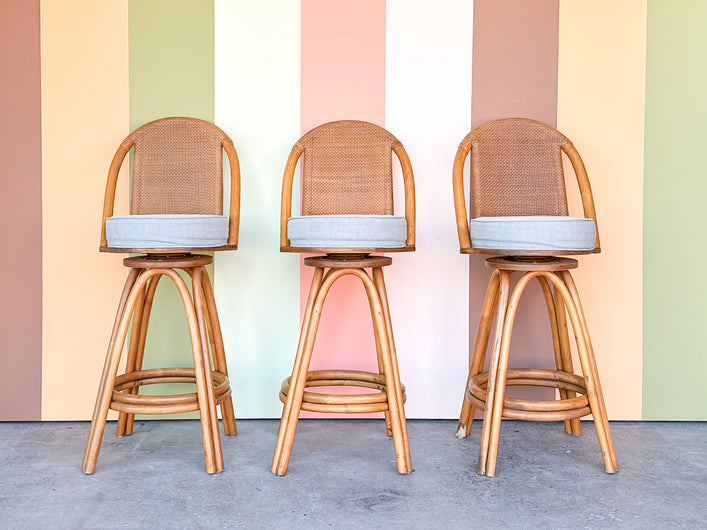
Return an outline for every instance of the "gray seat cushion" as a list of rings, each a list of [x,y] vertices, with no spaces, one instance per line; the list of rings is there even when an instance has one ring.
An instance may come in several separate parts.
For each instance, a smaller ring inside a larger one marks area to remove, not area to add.
[[[470,228],[472,247],[489,249],[538,250],[551,250],[582,251],[593,250],[595,246],[596,232],[595,224],[593,219],[562,216],[509,216],[507,217],[482,217],[471,219]]]
[[[399,248],[405,246],[407,237],[407,223],[405,218],[388,215],[313,215],[311,216],[292,217],[288,220],[287,229],[287,235],[292,247],[347,248]]]
[[[114,216],[106,219],[106,234],[108,247],[117,248],[192,248],[215,247],[227,244],[229,229],[229,220],[227,216],[211,215],[200,215],[170,214],[168,215],[140,215]]]

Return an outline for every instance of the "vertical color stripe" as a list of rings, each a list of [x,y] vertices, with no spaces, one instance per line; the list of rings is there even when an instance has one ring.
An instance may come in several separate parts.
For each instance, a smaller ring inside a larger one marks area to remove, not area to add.
[[[704,306],[707,293],[701,268],[707,257],[707,212],[704,199],[707,194],[707,181],[704,167],[707,78],[705,66],[707,43],[707,3],[695,0],[664,2],[649,0],[648,11],[646,93],[644,239],[644,371],[643,414],[645,419],[707,420],[707,358],[705,354],[707,311]]]
[[[132,130],[149,121],[166,116],[189,116],[214,122],[214,17],[213,0],[174,0],[166,4],[159,0],[129,0],[130,90],[130,126]],[[176,289],[170,281],[162,281],[159,285],[151,314],[144,368],[193,365],[191,348],[183,305]]]
[[[574,275],[582,299],[597,360],[608,413],[611,419],[639,419],[641,415],[641,312],[642,301],[641,278],[641,257],[643,162],[643,119],[644,113],[646,9],[644,1],[618,2],[603,0],[596,2],[562,2],[560,12],[558,128],[573,141],[586,165],[595,200],[602,250],[601,254],[579,257],[580,265]],[[568,170],[567,190],[575,195],[570,205],[571,214],[582,215],[574,174]]]
[[[98,253],[101,214],[107,170],[116,148],[128,131],[127,2],[62,1],[48,0],[41,2],[43,263],[43,333],[42,420],[85,419],[90,417],[112,324],[125,273],[119,256]],[[126,200],[124,179],[117,200]]]
[[[4,271],[0,279],[0,367],[0,420],[39,420],[41,413],[41,340],[42,269],[41,137],[40,96],[40,32],[39,1],[10,0],[0,4],[0,70],[4,79],[0,86],[0,114],[2,121],[0,132],[0,158],[3,162],[2,179],[2,192],[0,196],[0,247],[6,251]]]
[[[459,254],[451,189],[451,166],[459,142],[470,128],[471,98],[473,3],[466,0],[443,0],[436,3],[433,10],[425,0],[387,0],[386,65],[386,127],[402,141],[410,156],[415,176],[417,207],[417,251],[411,254],[392,254],[394,264],[385,271],[401,375],[407,391],[406,413],[408,417],[441,418],[457,418],[463,395],[469,346],[468,318],[468,260]],[[402,193],[396,200],[403,205]]]
[[[303,133],[321,123],[342,119],[357,119],[384,125],[385,86],[385,0],[367,0],[352,2],[332,2],[328,0],[302,0],[301,23],[301,121]],[[312,369],[327,368],[345,368],[377,371],[377,365],[371,320],[365,293],[360,281],[352,277],[345,277],[338,281],[329,293],[323,312],[311,365]],[[311,267],[301,266],[301,303],[304,308],[313,271]]]
[[[489,120],[507,117],[522,117],[535,119],[554,126],[556,122],[557,102],[557,72],[559,0],[542,0],[531,2],[523,0],[476,0],[474,4],[473,69],[471,123],[473,128]],[[552,344],[545,306],[540,287],[534,282],[526,290],[515,321],[510,366],[535,367],[553,367]],[[470,256],[470,315],[469,330],[473,341],[490,272],[484,265],[485,256]],[[549,392],[527,389],[538,397]],[[508,393],[519,390],[511,388]]]
[[[240,159],[242,180],[240,237],[238,251],[215,253],[215,292],[223,333],[237,417],[279,417],[282,405],[277,397],[281,382],[291,370],[299,334],[299,255],[279,253],[280,196],[283,170],[290,149],[300,134],[300,55],[300,6],[298,1],[280,0],[235,3],[228,0],[215,0],[215,39],[216,121],[234,140]]]

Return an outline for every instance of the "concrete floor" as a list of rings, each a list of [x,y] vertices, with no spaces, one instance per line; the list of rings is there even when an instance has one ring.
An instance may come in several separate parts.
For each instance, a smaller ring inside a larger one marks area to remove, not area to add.
[[[96,473],[88,477],[79,470],[88,423],[0,423],[0,528],[342,528],[346,527],[399,528],[707,528],[707,423],[612,423],[612,430],[621,471],[613,476],[604,474],[593,425],[585,421],[583,437],[566,436],[560,425],[503,421],[496,478],[479,477],[475,472],[480,426],[477,420],[471,438],[455,439],[456,421],[408,421],[414,473],[403,477],[396,473],[392,441],[385,436],[383,420],[301,420],[287,477],[275,477],[269,471],[278,425],[274,420],[238,421],[239,435],[234,438],[222,437],[226,470],[212,477],[205,474],[198,421],[137,421],[133,437],[116,438],[111,423],[106,431]]]

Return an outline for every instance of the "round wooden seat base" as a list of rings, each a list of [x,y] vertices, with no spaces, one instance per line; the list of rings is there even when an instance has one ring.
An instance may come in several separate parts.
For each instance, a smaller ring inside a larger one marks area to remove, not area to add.
[[[206,255],[185,253],[183,254],[150,254],[125,258],[122,263],[127,267],[141,269],[152,268],[188,268],[205,266],[213,262],[212,256]]]
[[[324,267],[336,269],[339,268],[357,268],[380,267],[387,266],[392,263],[392,258],[385,256],[372,256],[368,254],[329,254],[325,256],[317,256],[309,257],[304,259],[304,264],[308,266],[317,267]]]
[[[587,396],[586,385],[583,378],[575,374],[557,370],[531,369],[508,369],[506,373],[506,386],[537,386],[568,390],[582,395],[570,398],[555,400],[526,400],[504,397],[502,414],[503,418],[531,421],[562,421],[581,417],[591,413]],[[485,410],[489,375],[488,372],[483,372],[471,378],[467,392],[467,397],[477,409]]]
[[[197,392],[183,394],[163,395],[143,395],[132,393],[135,388],[145,385],[169,383],[187,383],[196,384],[196,376],[194,368],[161,368],[135,371],[123,374],[116,377],[110,408],[120,412],[136,414],[167,414],[188,412],[200,410]],[[228,377],[220,372],[212,371],[211,375],[214,392],[215,404],[220,406],[231,394]]]
[[[505,256],[501,257],[488,258],[485,261],[486,266],[490,268],[511,271],[559,271],[575,269],[578,267],[578,261],[575,259],[550,256]]]
[[[389,406],[384,375],[364,371],[344,370],[321,370],[307,372],[306,383],[302,401],[301,409],[313,412],[328,413],[361,413],[384,412],[389,410]],[[307,389],[315,387],[338,387],[336,386],[357,387],[378,390],[374,392],[355,394],[336,394],[308,391]],[[286,403],[290,387],[291,376],[283,381],[279,397],[282,402]],[[406,401],[405,387],[401,384],[402,402]]]

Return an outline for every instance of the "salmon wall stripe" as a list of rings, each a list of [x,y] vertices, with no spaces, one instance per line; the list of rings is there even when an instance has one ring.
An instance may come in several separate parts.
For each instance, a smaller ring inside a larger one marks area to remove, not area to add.
[[[641,419],[642,327],[642,283],[643,157],[646,15],[645,1],[617,2],[603,0],[589,3],[560,2],[559,88],[557,126],[577,147],[586,165],[595,200],[602,250],[601,254],[579,257],[579,268],[573,274],[581,295],[596,356],[608,413],[612,419]],[[573,191],[577,188],[573,173],[569,172],[567,189]],[[579,197],[575,192],[574,211],[581,212]]]
[[[701,267],[707,256],[707,215],[704,205],[707,188],[704,159],[707,80],[707,37],[703,29],[707,23],[707,6],[704,2],[683,0],[668,3],[648,0],[647,27],[645,149],[643,290],[644,294],[643,418],[655,420],[674,419],[707,419],[707,358],[705,354],[707,311],[705,304],[707,289],[702,278]]]
[[[9,0],[0,5],[0,70],[4,79],[0,86],[0,114],[3,124],[0,130],[0,158],[3,162],[3,183],[0,195],[0,245],[7,253],[3,273],[0,279],[0,367],[0,418],[8,420],[39,420],[41,412],[41,332],[42,300],[41,283],[42,269],[41,138],[40,103],[40,24],[39,1]]]
[[[239,248],[236,252],[218,252],[215,256],[215,291],[224,340],[237,417],[279,417],[282,406],[278,398],[280,384],[291,370],[299,334],[299,255],[279,253],[279,218],[282,177],[285,161],[300,132],[300,3],[292,0],[271,0],[255,2],[233,2],[229,0],[215,0],[215,120],[233,139],[239,154],[242,178],[241,217]]]
[[[301,0],[301,133],[305,132],[322,123],[342,119],[366,120],[385,127],[385,0],[370,0],[339,2],[324,0]],[[353,277],[347,276],[338,281],[330,291],[323,311],[310,369],[340,368],[377,371],[374,339],[366,295],[360,281]],[[300,283],[301,315],[304,310],[313,268],[302,265]],[[291,345],[291,364],[294,359],[296,342]]]
[[[131,130],[149,121],[166,116],[189,116],[214,122],[214,6],[211,0],[176,0],[167,4],[158,0],[129,0],[129,34],[130,126]],[[153,306],[147,340],[144,367],[188,366],[193,363],[189,336],[183,306],[177,290],[171,282],[163,281],[159,285]],[[155,384],[145,391],[158,390]]]
[[[477,0],[474,4],[474,35],[471,125],[475,127],[489,120],[507,117],[524,117],[539,120],[554,126],[556,122],[557,104],[558,32],[559,0],[544,0],[533,2],[521,0]],[[538,368],[553,368],[552,344],[544,301],[539,285],[534,283],[528,286],[517,314],[510,357],[515,366]],[[486,257],[472,255],[469,259],[470,289],[469,330],[473,342],[491,270],[484,266]],[[537,399],[552,399],[552,390],[528,389]],[[511,388],[507,391],[512,395],[517,389]]]
[[[108,166],[118,144],[128,132],[128,2],[95,2],[91,0],[43,0],[41,4],[42,198],[42,420],[86,419],[90,418],[112,324],[125,275],[120,256],[98,253],[103,197]],[[126,201],[127,181],[123,178],[117,200]]]
[[[468,316],[469,280],[467,259],[459,254],[451,190],[451,167],[458,144],[470,129],[472,68],[473,3],[466,0],[440,0],[432,10],[426,1],[388,0],[386,20],[386,80],[385,121],[388,129],[397,135],[408,151],[415,175],[417,211],[416,253],[393,254],[393,264],[385,270],[387,287],[402,381],[407,391],[406,415],[415,418],[452,418],[458,415],[463,395],[469,347]],[[402,195],[395,202],[402,204]]]

